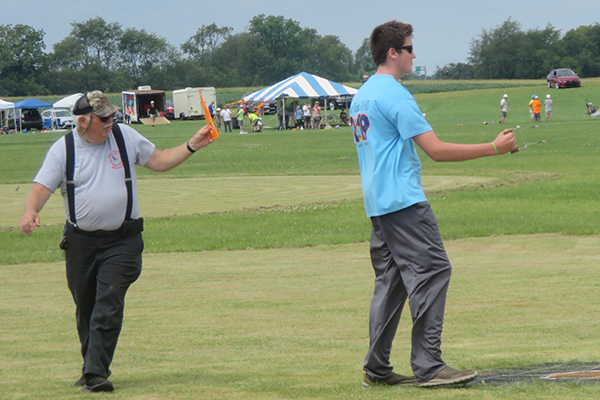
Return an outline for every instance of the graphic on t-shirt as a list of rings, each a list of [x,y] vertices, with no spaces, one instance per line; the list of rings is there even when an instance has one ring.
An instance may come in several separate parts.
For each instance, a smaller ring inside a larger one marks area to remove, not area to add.
[[[115,150],[110,153],[108,157],[112,165],[112,169],[118,169],[123,167],[123,164],[120,155],[119,151]]]
[[[351,117],[351,126],[354,136],[355,143],[363,142],[367,140],[367,134],[370,127],[370,121],[368,115],[363,113],[358,113],[355,117]]]

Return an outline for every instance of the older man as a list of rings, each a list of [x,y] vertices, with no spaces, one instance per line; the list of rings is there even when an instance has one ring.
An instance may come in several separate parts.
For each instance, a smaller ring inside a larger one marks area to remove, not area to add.
[[[211,143],[208,127],[202,128],[186,143],[174,148],[162,151],[132,128],[122,124],[113,124],[113,115],[118,108],[110,103],[101,91],[93,91],[81,97],[74,105],[75,129],[54,143],[48,152],[26,199],[25,211],[20,223],[21,231],[29,236],[40,223],[39,213],[53,192],[60,187],[67,222],[60,248],[65,249],[67,282],[75,303],[77,327],[83,359],[82,376],[74,385],[82,387],[82,391],[95,392],[113,391],[113,384],[107,380],[111,373],[109,369],[121,330],[126,290],[141,274],[143,242],[141,232],[143,228],[136,191],[136,164],[154,171],[167,171],[182,163],[197,150]]]

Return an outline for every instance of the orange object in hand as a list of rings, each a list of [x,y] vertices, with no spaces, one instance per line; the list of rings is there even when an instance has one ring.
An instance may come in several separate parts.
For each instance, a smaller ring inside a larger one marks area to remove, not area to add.
[[[209,133],[210,139],[214,139],[219,137],[219,134],[211,116],[208,108],[204,100],[200,89],[198,89],[199,91],[201,101],[205,118],[205,119],[210,130]]]

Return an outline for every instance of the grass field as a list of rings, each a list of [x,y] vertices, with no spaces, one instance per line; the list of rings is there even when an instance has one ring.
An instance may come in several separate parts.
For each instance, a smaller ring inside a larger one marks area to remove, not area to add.
[[[362,362],[368,346],[368,308],[374,282],[368,252],[370,224],[364,213],[355,149],[349,128],[317,131],[269,131],[248,135],[226,134],[178,168],[163,175],[138,168],[141,211],[146,220],[144,272],[128,293],[125,322],[113,366],[114,399],[394,399],[401,397],[432,399],[589,399],[600,397],[597,385],[518,383],[502,387],[478,385],[464,389],[423,390],[416,388],[360,389]],[[449,293],[442,347],[446,361],[454,367],[485,371],[553,362],[595,362],[599,359],[598,318],[600,299],[596,269],[600,258],[600,207],[598,200],[600,121],[585,116],[585,101],[598,102],[600,80],[583,80],[582,89],[550,90],[535,82],[483,83],[474,91],[455,82],[456,90],[414,96],[441,140],[464,143],[491,142],[503,127],[497,124],[501,94],[509,93],[509,111],[506,127],[520,126],[528,148],[516,154],[458,163],[434,163],[421,152],[423,183],[439,223],[454,270]],[[70,386],[79,376],[80,364],[73,303],[65,283],[62,256],[57,246],[61,230],[61,200],[56,193],[41,214],[43,226],[28,238],[17,231],[25,196],[48,148],[62,133],[33,133],[0,136],[0,337],[0,399],[75,398],[82,395]],[[155,127],[134,126],[162,149],[184,143],[200,125],[188,120]],[[391,360],[399,373],[409,373],[410,320],[402,319]],[[549,92],[554,100],[553,122],[530,123],[527,103],[534,92],[542,98]]]

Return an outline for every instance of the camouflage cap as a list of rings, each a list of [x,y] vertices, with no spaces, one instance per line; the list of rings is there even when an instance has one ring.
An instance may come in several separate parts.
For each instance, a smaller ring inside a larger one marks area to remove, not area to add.
[[[75,103],[73,110],[73,115],[81,115],[91,113],[100,117],[107,117],[119,110],[119,107],[112,105],[104,93],[100,91],[92,91],[81,97]]]

